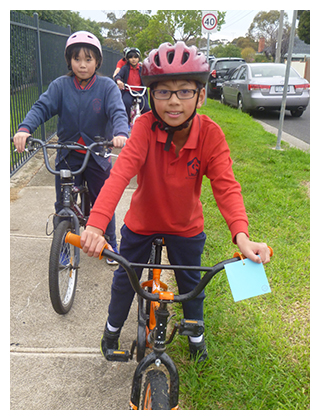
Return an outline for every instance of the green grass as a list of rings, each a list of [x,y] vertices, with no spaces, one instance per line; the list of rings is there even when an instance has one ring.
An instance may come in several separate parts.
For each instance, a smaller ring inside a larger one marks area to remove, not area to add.
[[[205,314],[206,336],[209,359],[205,366],[198,366],[189,361],[187,340],[180,336],[168,350],[177,365],[180,377],[180,405],[181,409],[214,410],[305,410],[310,408],[309,363],[309,319],[310,233],[309,228],[310,202],[308,192],[310,154],[282,144],[283,151],[273,150],[276,144],[276,136],[268,133],[248,115],[208,99],[208,104],[199,110],[220,125],[226,136],[234,163],[233,167],[236,179],[240,182],[249,220],[249,231],[252,240],[266,242],[273,247],[275,255],[265,269],[273,293],[234,303],[225,273],[221,273],[206,287]],[[207,239],[202,265],[212,265],[221,260],[231,257],[237,249],[231,242],[231,236],[224,220],[220,214],[213,197],[209,181],[204,179],[202,195]]]

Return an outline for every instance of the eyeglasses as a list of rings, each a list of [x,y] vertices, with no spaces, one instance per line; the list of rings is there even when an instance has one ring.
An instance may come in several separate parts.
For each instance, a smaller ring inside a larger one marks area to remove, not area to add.
[[[175,91],[168,90],[164,89],[159,89],[161,90],[152,90],[152,93],[155,99],[162,100],[168,100],[171,98],[172,94],[176,94],[177,98],[181,100],[183,100],[192,99],[195,95],[198,90],[199,89],[183,89]]]

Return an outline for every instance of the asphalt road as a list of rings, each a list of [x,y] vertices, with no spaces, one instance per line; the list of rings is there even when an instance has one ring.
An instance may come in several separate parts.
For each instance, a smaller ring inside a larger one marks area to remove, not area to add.
[[[296,118],[292,117],[289,111],[286,111],[283,127],[283,132],[287,133],[309,144],[310,144],[310,104],[306,110],[301,117]],[[279,125],[280,111],[270,111],[268,112],[258,112],[253,114],[253,117],[270,125],[278,129]]]

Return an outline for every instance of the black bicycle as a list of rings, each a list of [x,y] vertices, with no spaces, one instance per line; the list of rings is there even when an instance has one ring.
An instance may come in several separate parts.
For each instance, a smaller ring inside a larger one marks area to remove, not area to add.
[[[39,144],[43,151],[44,159],[47,170],[54,175],[60,176],[62,204],[63,206],[62,210],[54,214],[54,228],[52,232],[48,232],[48,221],[46,231],[48,236],[53,233],[53,238],[50,252],[49,265],[49,282],[50,300],[55,311],[59,314],[66,314],[71,309],[75,296],[80,260],[80,252],[78,248],[66,243],[65,238],[67,233],[70,232],[80,235],[80,227],[85,227],[88,219],[91,207],[89,192],[85,181],[80,185],[75,185],[75,177],[84,171],[88,163],[91,154],[95,153],[105,158],[118,155],[112,154],[109,148],[114,144],[101,137],[95,137],[95,142],[88,146],[77,143],[46,143],[41,140],[30,137],[27,140],[27,148],[29,152],[35,149],[35,144]],[[48,154],[48,149],[53,149],[57,151],[64,149],[71,150],[85,150],[86,152],[82,165],[78,170],[72,171],[69,169],[54,170],[50,165]]]
[[[140,408],[144,410],[177,410],[179,397],[179,377],[177,369],[173,361],[166,352],[166,345],[170,344],[177,333],[186,336],[201,336],[205,330],[203,321],[188,319],[183,319],[180,323],[176,323],[168,339],[166,338],[168,323],[172,317],[169,312],[167,306],[176,302],[186,302],[197,297],[217,273],[224,269],[225,265],[238,261],[244,257],[241,253],[235,253],[233,258],[222,261],[212,267],[169,265],[161,264],[162,247],[166,245],[161,237],[153,242],[151,255],[148,264],[132,263],[120,255],[103,248],[99,258],[107,257],[116,260],[126,271],[132,286],[138,296],[138,325],[137,338],[133,342],[130,351],[118,350],[108,350],[106,356],[107,360],[125,362],[132,359],[135,351],[138,365],[133,376],[130,403],[130,408],[136,410]],[[206,272],[196,287],[191,291],[185,294],[177,295],[167,290],[167,285],[160,280],[161,270],[192,270]],[[149,269],[149,277],[147,281],[140,282],[134,269],[138,267]],[[80,248],[80,237],[69,233],[66,237],[66,242]],[[153,350],[145,356],[146,348]],[[270,255],[274,255],[271,247],[269,247]],[[142,397],[141,396],[143,377],[144,383]],[[165,366],[165,373],[161,366]]]

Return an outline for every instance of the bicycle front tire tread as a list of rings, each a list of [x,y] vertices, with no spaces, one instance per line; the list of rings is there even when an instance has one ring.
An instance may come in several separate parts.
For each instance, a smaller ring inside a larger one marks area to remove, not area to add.
[[[50,298],[53,308],[57,313],[62,315],[68,313],[72,306],[74,300],[76,289],[78,269],[74,267],[72,270],[74,273],[68,275],[68,296],[66,301],[64,302],[61,296],[60,283],[60,273],[61,269],[60,258],[62,250],[65,246],[64,239],[67,233],[72,230],[71,222],[67,220],[60,222],[55,231],[51,247],[49,263],[49,286]],[[69,249],[75,248],[72,245],[68,245]]]
[[[142,410],[170,410],[169,399],[168,385],[168,381],[166,376],[164,372],[157,370],[151,370],[147,372],[144,387],[142,402]]]

